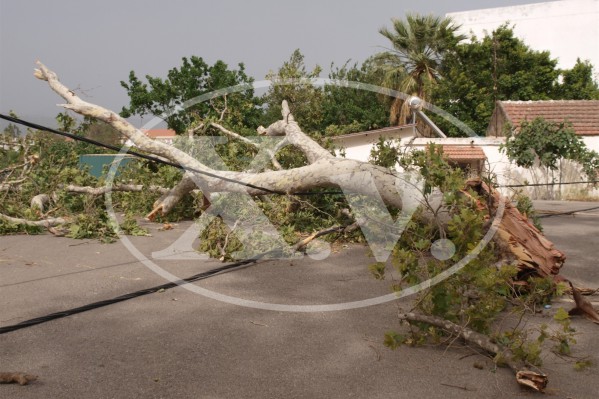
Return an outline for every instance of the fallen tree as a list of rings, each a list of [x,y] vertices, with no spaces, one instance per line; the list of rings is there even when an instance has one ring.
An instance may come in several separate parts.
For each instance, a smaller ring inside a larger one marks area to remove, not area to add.
[[[463,179],[458,179],[459,172],[441,168],[424,174],[425,182],[447,194],[451,194],[450,205],[445,200],[434,203],[425,195],[423,204],[414,204],[413,198],[406,194],[406,182],[390,169],[369,163],[337,157],[303,132],[290,110],[287,102],[283,101],[281,119],[265,127],[258,127],[257,132],[260,136],[282,138],[272,146],[259,146],[257,141],[236,133],[217,122],[209,123],[217,130],[231,139],[252,147],[276,170],[270,170],[266,163],[245,171],[229,171],[213,167],[182,149],[151,139],[115,112],[83,100],[60,81],[55,73],[39,62],[34,77],[47,82],[50,88],[66,101],[62,106],[81,115],[107,123],[135,145],[139,150],[181,166],[185,173],[170,187],[129,183],[116,183],[112,188],[70,184],[57,187],[64,193],[97,197],[108,192],[157,192],[162,193],[147,215],[149,219],[166,215],[189,194],[199,190],[202,200],[202,209],[210,208],[211,202],[217,202],[224,192],[256,197],[267,203],[266,197],[276,194],[289,199],[287,213],[292,213],[299,200],[293,194],[328,188],[342,188],[344,192],[380,201],[395,214],[404,215],[407,210],[417,205],[422,206],[410,223],[426,227],[421,233],[427,235],[424,240],[414,241],[420,234],[411,235],[412,243],[419,253],[428,255],[414,258],[408,266],[406,259],[412,255],[397,250],[394,255],[400,264],[399,269],[414,280],[405,279],[405,283],[417,283],[433,272],[439,273],[448,264],[438,260],[431,264],[430,253],[434,236],[444,238],[454,234],[457,242],[463,241],[462,252],[486,230],[490,228],[500,206],[504,209],[494,240],[495,248],[485,256],[493,260],[492,264],[508,264],[516,267],[515,273],[492,270],[492,282],[512,283],[517,280],[525,283],[529,277],[556,277],[565,260],[565,255],[555,248],[532,223],[496,191],[481,181],[464,183]],[[355,232],[365,219],[373,216],[382,232],[398,230],[396,226],[386,227],[380,217],[366,214],[359,215],[344,208],[338,212],[345,218],[346,223],[309,232],[294,243],[293,250],[302,250],[316,238],[329,234],[342,234]],[[69,223],[66,218],[48,217],[52,210],[45,210],[50,202],[61,201],[51,193],[35,193],[39,220],[32,220],[0,214],[0,219],[35,227],[42,226],[48,227]],[[492,285],[479,292],[456,292],[462,303],[443,327],[455,334],[458,327],[464,328],[476,323],[464,313],[471,300],[484,295],[498,295]],[[290,146],[300,151],[305,161],[304,165],[287,169],[277,160],[276,155],[284,146]],[[233,247],[228,232],[223,243],[217,243],[217,256],[223,258],[229,247]],[[428,155],[434,157],[413,165],[426,169],[437,162],[442,163],[440,156],[434,151]],[[495,313],[482,315],[477,330],[485,331]],[[409,318],[434,325],[439,323],[422,315]],[[447,178],[444,174],[455,177],[451,189],[442,187]],[[430,309],[423,307],[423,311],[439,315],[433,302]],[[243,230],[238,224],[239,219],[231,222],[232,229]],[[7,192],[18,184],[4,183]],[[188,135],[192,136],[200,128],[189,128]],[[433,297],[439,293],[430,288],[423,297],[432,292]],[[198,127],[207,128],[208,123],[200,123]],[[503,310],[501,306],[493,305],[496,311]],[[544,378],[538,386],[542,388],[546,382]],[[436,291],[441,291],[444,286],[436,286]],[[462,195],[454,195],[453,191],[460,191]],[[480,263],[475,267],[489,267]],[[475,279],[467,284],[479,283]],[[468,211],[462,215],[460,208]],[[427,190],[419,188],[421,194]],[[497,301],[496,296],[488,300]],[[487,349],[494,348],[485,343]],[[508,296],[509,292],[500,295]]]

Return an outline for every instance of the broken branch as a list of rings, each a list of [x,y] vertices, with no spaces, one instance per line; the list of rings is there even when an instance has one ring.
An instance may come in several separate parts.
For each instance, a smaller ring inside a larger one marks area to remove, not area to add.
[[[513,360],[514,356],[510,350],[495,343],[487,336],[439,317],[431,316],[415,313],[407,313],[398,315],[400,319],[412,322],[420,322],[444,329],[450,333],[460,337],[465,340],[498,357],[509,367],[513,370],[516,375],[517,382],[522,385],[527,386],[537,391],[542,392],[548,383],[548,379],[546,375],[525,369],[525,365],[521,362],[517,362]]]
[[[22,386],[26,385],[30,382],[37,380],[38,376],[28,374],[21,372],[0,372],[0,384],[17,383]]]
[[[57,218],[49,218],[37,221],[33,221],[21,218],[17,218],[13,217],[0,213],[0,219],[4,220],[10,223],[30,226],[35,227],[51,227],[69,223],[67,219],[59,217]]]

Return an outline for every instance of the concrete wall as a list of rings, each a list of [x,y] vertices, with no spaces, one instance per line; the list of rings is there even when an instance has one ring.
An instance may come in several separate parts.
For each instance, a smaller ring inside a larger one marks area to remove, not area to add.
[[[473,144],[481,147],[486,154],[485,170],[496,176],[497,184],[501,186],[517,184],[546,183],[559,179],[560,171],[556,171],[548,176],[540,169],[529,169],[516,166],[509,161],[504,153],[500,152],[500,146],[506,139],[502,137],[448,138],[415,138],[405,137],[401,140],[400,151],[423,150],[430,143],[449,145],[467,146]],[[372,145],[379,137],[354,137],[346,143],[345,152],[347,158],[368,162]],[[561,192],[564,199],[581,199],[585,197],[599,198],[599,189],[590,189],[585,185],[568,185],[562,187]],[[516,188],[500,187],[500,191],[507,196],[521,189],[534,199],[545,199],[551,197],[551,187],[542,186],[540,187]],[[561,181],[580,181],[580,168],[570,162],[562,162]],[[584,136],[583,139],[588,148],[599,152],[599,136]],[[554,195],[557,195],[558,188],[554,187]]]
[[[341,136],[333,138],[333,142],[336,147],[345,151],[346,158],[360,160],[366,162],[369,160],[371,150],[373,146],[379,139],[381,137],[392,139],[400,139],[403,145],[417,134],[415,126],[407,126],[394,131],[394,132],[383,131],[383,132],[374,131],[366,133]],[[340,154],[338,150],[336,154]]]
[[[562,68],[572,68],[578,56],[583,60],[588,59],[595,67],[595,78],[599,79],[599,21],[599,0],[565,0],[488,9],[473,10],[446,14],[462,26],[461,33],[468,34],[473,33],[479,38],[483,37],[485,31],[490,33],[499,26],[507,21],[516,25],[514,29],[516,36],[522,39],[531,47],[536,50],[550,50],[552,58],[558,58],[558,66]]]

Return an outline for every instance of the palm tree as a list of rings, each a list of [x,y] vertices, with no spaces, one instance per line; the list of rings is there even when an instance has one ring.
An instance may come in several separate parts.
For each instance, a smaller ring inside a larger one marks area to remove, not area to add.
[[[440,79],[439,71],[443,57],[449,51],[460,41],[467,37],[456,33],[460,26],[453,23],[453,19],[446,17],[439,17],[431,15],[407,14],[405,20],[392,19],[393,25],[391,29],[384,27],[378,31],[391,42],[392,47],[385,52],[377,54],[376,58],[379,68],[383,75],[383,84],[388,87],[392,87],[403,93],[417,96],[426,101],[430,96],[431,89]],[[390,119],[392,124],[405,124],[408,113],[408,107],[401,98],[396,98],[391,105]]]

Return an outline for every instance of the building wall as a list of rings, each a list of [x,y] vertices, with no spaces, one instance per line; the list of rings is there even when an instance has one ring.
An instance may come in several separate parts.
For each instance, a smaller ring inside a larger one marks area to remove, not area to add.
[[[461,32],[468,35],[472,33],[479,38],[484,36],[485,31],[489,33],[508,20],[511,25],[515,24],[514,33],[534,50],[550,50],[552,58],[558,58],[558,66],[562,68],[572,68],[578,56],[583,60],[588,59],[595,67],[595,78],[599,79],[599,0],[564,0],[550,2],[450,13],[446,15],[462,25]]]
[[[357,135],[351,135],[341,136],[333,138],[333,144],[340,150],[336,150],[338,155],[342,149],[345,153],[346,158],[350,159],[354,159],[366,162],[369,160],[372,147],[378,141],[381,136],[390,139],[399,139],[402,144],[408,141],[416,135],[416,128],[412,126],[408,126],[397,130],[393,132],[384,132],[380,133],[376,132]]]
[[[501,192],[505,195],[511,195],[517,191],[522,190],[534,199],[543,199],[551,196],[550,188],[546,186],[521,188],[509,188],[500,186],[519,184],[546,183],[554,179],[559,180],[560,170],[548,176],[542,170],[522,168],[511,163],[505,154],[500,151],[500,145],[505,142],[505,137],[447,138],[413,138],[405,137],[401,142],[400,151],[422,150],[430,143],[449,145],[467,146],[471,144],[481,147],[486,154],[485,170],[495,176]],[[347,158],[363,161],[368,161],[372,144],[377,141],[368,137],[354,138],[346,143],[345,152]],[[584,185],[568,185],[561,188],[562,198],[580,198],[584,196],[599,198],[599,189],[590,189]],[[580,181],[580,172],[578,166],[564,161],[561,172],[561,181]],[[599,136],[584,136],[583,139],[588,148],[599,152]]]

